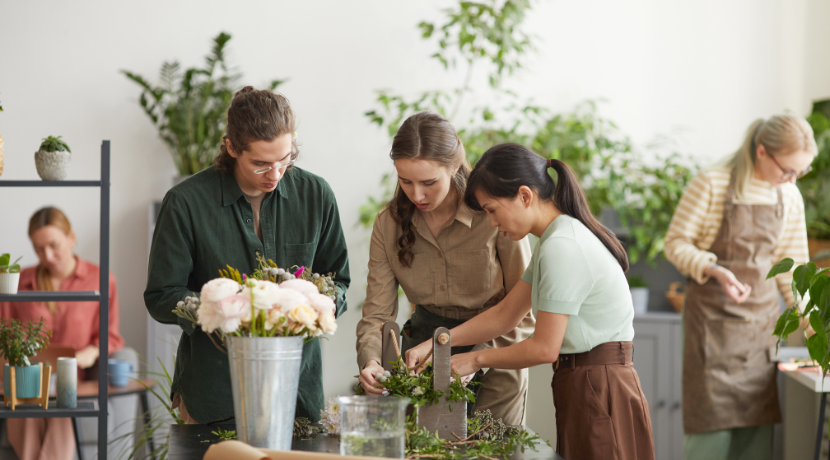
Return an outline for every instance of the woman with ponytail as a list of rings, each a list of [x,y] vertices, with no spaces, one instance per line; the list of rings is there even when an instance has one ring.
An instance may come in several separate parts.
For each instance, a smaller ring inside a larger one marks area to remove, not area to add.
[[[19,291],[99,291],[100,267],[73,254],[76,236],[65,214],[57,208],[45,207],[34,213],[29,222],[28,233],[39,262],[37,266],[25,268],[20,272]],[[51,345],[74,347],[81,380],[88,376],[86,371],[99,361],[99,302],[94,301],[78,302],[0,302],[0,310],[3,314],[26,323],[43,319],[45,328],[51,331]],[[73,460],[75,451],[75,442],[70,418],[28,418],[24,419],[10,419],[6,420],[8,439],[20,460],[57,459]],[[115,276],[109,273],[109,321],[108,351],[111,355],[124,347],[124,341],[119,332],[119,309]],[[106,372],[106,358],[103,366],[99,366],[99,372]]]
[[[779,274],[772,280],[766,280],[766,275],[774,263],[788,257],[801,264],[809,261],[803,199],[794,181],[808,172],[817,150],[811,127],[804,119],[789,114],[756,120],[749,128],[741,148],[720,167],[701,172],[688,186],[675,212],[665,240],[665,255],[687,278],[687,292],[683,314],[685,335],[683,378],[684,451],[686,460],[747,458],[772,459],[773,424],[781,422],[776,385],[776,368],[767,351],[777,343],[772,334],[780,311],[778,292],[783,295],[787,305],[793,306],[792,272]]]
[[[361,369],[359,379],[367,394],[381,394],[384,386],[374,378],[382,369],[380,327],[387,321],[395,321],[398,315],[398,285],[402,288],[408,300],[417,306],[403,330],[403,352],[432,337],[436,328],[458,326],[496,305],[517,284],[529,261],[530,249],[526,239],[504,237],[490,226],[486,214],[469,209],[462,201],[470,172],[463,145],[451,124],[439,114],[424,112],[409,117],[401,126],[394,138],[390,155],[397,171],[398,183],[395,194],[387,207],[378,214],[372,232],[367,293],[362,318],[357,327],[358,364]],[[484,385],[474,387],[478,392],[474,410],[490,409],[493,415],[508,424],[519,425],[524,424],[528,378],[527,369],[499,370],[492,369],[478,377]],[[511,327],[491,337],[451,349],[455,353],[484,348],[503,348],[527,338],[534,327],[534,317],[526,310]]]
[[[481,350],[452,356],[452,370],[461,375],[467,375],[481,368],[518,369],[549,363],[554,367],[553,394],[556,411],[557,451],[564,459],[633,460],[655,459],[648,406],[632,363],[633,349],[633,305],[624,272],[628,270],[628,258],[620,241],[591,215],[584,193],[571,169],[560,160],[547,160],[518,144],[503,144],[491,148],[482,157],[471,174],[464,200],[470,208],[487,212],[491,224],[501,234],[515,241],[522,240],[528,233],[538,237],[529,266],[518,283],[498,305],[451,331],[453,345],[466,345],[489,340],[516,326],[532,307],[539,309],[533,337],[509,347]],[[412,366],[427,358],[432,344],[425,342],[407,353],[407,363]],[[551,168],[556,172],[556,181],[548,174]]]

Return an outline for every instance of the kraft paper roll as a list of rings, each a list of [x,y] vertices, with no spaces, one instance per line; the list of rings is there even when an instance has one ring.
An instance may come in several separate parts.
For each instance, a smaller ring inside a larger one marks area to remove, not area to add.
[[[209,447],[202,460],[316,460],[340,460],[344,459],[363,460],[378,460],[378,457],[358,456],[342,456],[338,454],[301,451],[277,451],[255,448],[239,441],[230,440],[214,444]]]

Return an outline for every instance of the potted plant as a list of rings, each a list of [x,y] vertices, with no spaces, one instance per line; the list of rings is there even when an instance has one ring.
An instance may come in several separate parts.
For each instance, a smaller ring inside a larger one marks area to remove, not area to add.
[[[11,255],[8,253],[0,255],[0,294],[16,294],[18,289],[20,265],[18,263],[22,257],[19,257],[14,263],[10,263],[11,259]]]
[[[181,69],[178,61],[163,62],[160,73],[161,84],[154,85],[138,74],[125,70],[120,71],[143,89],[138,102],[158,130],[159,134],[171,153],[179,175],[174,181],[178,182],[212,165],[223,138],[227,119],[227,112],[241,75],[232,71],[225,62],[225,47],[231,36],[223,32],[214,38],[211,52],[205,59],[206,65],[202,68]],[[274,80],[267,86],[272,91],[286,80]]]
[[[65,179],[69,163],[71,159],[71,151],[69,147],[60,137],[49,136],[44,139],[35,155],[35,161],[38,174],[43,180],[52,181],[57,181]]]
[[[636,275],[626,277],[627,278],[632,298],[634,310],[636,314],[642,314],[646,313],[649,299],[649,291],[647,283],[642,276]]]
[[[813,170],[796,182],[804,199],[810,258],[820,267],[830,267],[830,99],[814,101],[812,112],[807,118],[813,129],[815,138],[818,148],[818,154],[811,164]]]
[[[29,358],[34,356],[42,349],[48,345],[51,332],[45,329],[42,317],[39,323],[31,321],[24,327],[19,320],[14,319],[8,320],[0,318],[0,356],[9,361],[4,366],[4,395],[9,396],[11,392],[10,366],[15,368],[16,398],[35,398],[39,396],[41,385],[41,366],[30,362]]]

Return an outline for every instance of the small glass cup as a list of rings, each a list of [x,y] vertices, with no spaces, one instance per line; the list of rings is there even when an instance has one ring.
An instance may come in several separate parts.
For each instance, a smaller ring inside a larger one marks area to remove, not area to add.
[[[341,432],[340,455],[371,456],[397,458],[405,458],[405,434],[406,426],[405,419],[407,406],[411,401],[407,398],[388,396],[347,396],[338,398],[341,414]]]

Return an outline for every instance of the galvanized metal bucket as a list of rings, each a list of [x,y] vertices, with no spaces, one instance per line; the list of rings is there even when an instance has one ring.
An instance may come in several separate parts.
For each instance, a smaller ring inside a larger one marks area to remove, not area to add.
[[[228,350],[237,435],[240,440],[254,447],[288,451],[291,446],[303,348],[303,337],[233,337],[229,336],[225,338]]]

